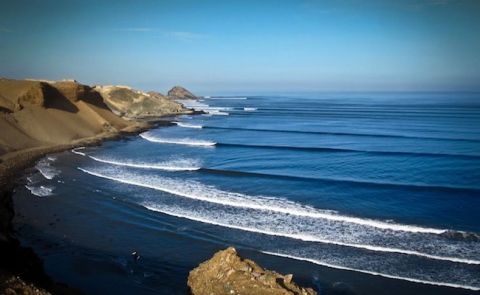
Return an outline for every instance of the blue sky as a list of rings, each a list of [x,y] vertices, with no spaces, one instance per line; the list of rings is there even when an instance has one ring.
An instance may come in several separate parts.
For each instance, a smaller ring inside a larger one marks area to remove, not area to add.
[[[202,93],[224,91],[294,91],[337,90],[352,91],[375,90],[480,90],[480,1],[428,0],[368,1],[353,0],[257,1],[190,1],[184,0],[158,1],[109,1],[71,0],[55,1],[2,1],[0,12],[0,76],[15,78],[37,78],[52,79],[73,78],[88,84],[124,84],[148,90],[152,89],[164,91],[173,85],[180,84]]]

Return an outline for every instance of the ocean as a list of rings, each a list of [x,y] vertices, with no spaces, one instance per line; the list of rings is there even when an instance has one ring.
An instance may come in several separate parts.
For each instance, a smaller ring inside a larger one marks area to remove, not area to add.
[[[32,247],[43,260],[47,273],[54,279],[93,294],[186,294],[188,272],[217,251],[231,245],[237,248],[241,255],[281,273],[293,273],[295,281],[325,294],[472,294],[480,288],[480,94],[476,93],[287,93],[206,97],[198,101],[182,101],[189,107],[204,110],[205,114],[173,118],[171,126],[162,126],[134,136],[106,142],[102,146],[78,148],[49,156],[39,161],[25,176],[26,185],[17,187],[14,197],[16,211],[15,230],[23,245]],[[132,251],[140,253],[140,260],[134,261],[131,256]]]

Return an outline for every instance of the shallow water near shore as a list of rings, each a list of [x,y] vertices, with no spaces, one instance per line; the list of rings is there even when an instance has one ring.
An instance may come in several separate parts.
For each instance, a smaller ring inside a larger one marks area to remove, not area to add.
[[[261,96],[238,96],[218,97],[185,103],[208,113],[204,115],[178,117],[172,127],[162,127],[125,139],[107,142],[100,147],[80,148],[46,157],[25,174],[26,185],[18,187],[14,196],[16,210],[15,229],[23,245],[32,247],[44,261],[47,273],[55,279],[93,294],[113,293],[122,294],[186,294],[188,272],[217,251],[231,245],[236,246],[241,255],[253,259],[263,266],[284,273],[292,273],[299,284],[312,287],[323,294],[471,294],[480,289],[480,109],[478,94],[466,93],[304,93]],[[141,256],[137,262],[129,254],[136,250]]]

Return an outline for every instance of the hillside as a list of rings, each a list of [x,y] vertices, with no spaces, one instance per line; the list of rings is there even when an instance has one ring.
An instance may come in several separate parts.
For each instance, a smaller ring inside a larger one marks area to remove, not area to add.
[[[191,111],[185,108],[180,104],[167,97],[157,92],[150,92],[146,93],[126,86],[97,86],[93,89],[101,94],[105,103],[109,106],[112,111],[121,116],[128,118],[140,118],[155,117],[167,115],[186,114],[191,113]]]
[[[64,144],[68,144],[77,139],[91,137],[106,132],[116,132],[135,125],[138,123],[128,121],[111,112],[99,94],[90,87],[73,81],[63,81],[51,83],[36,81],[1,79],[0,84],[0,135],[0,155],[11,152],[34,147]]]

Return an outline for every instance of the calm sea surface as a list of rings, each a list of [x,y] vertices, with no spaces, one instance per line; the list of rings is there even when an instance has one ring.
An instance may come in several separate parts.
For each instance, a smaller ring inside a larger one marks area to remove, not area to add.
[[[293,273],[296,281],[326,294],[467,294],[480,289],[480,94],[463,93],[324,93],[320,94],[286,94],[270,96],[242,96],[214,97],[184,102],[209,114],[175,118],[173,127],[161,127],[121,140],[107,142],[100,147],[79,148],[44,158],[26,174],[25,186],[18,187],[14,198],[18,214],[15,220],[17,234],[24,245],[33,247],[44,261],[47,272],[55,279],[81,289],[90,294],[185,294],[188,271],[221,249],[233,244],[241,254],[282,273]],[[136,263],[130,256],[131,251],[139,251],[141,258]]]

